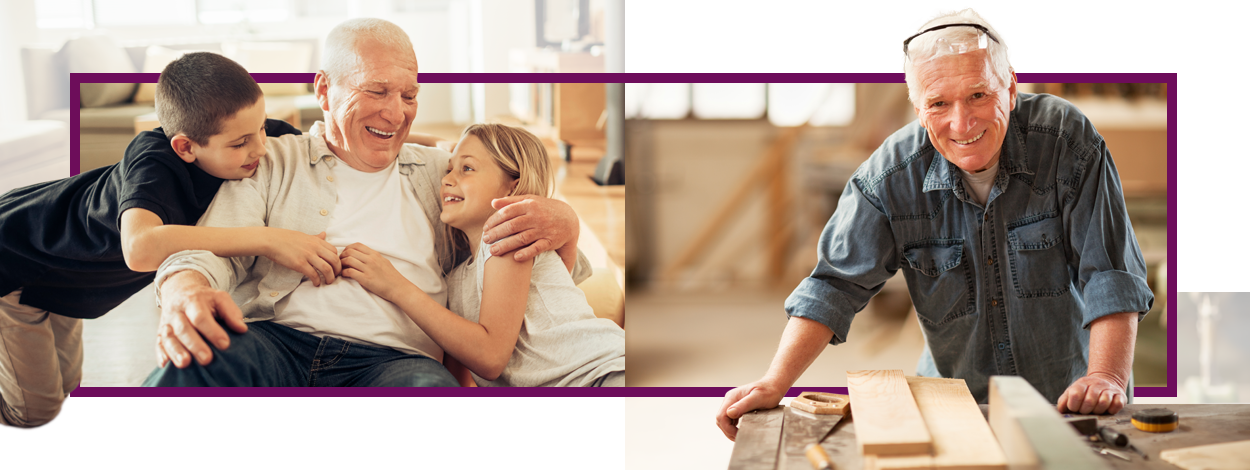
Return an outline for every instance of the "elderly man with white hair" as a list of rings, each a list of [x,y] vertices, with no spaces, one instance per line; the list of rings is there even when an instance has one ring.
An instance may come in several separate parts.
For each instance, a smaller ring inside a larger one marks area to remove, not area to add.
[[[336,26],[327,36],[322,70],[316,75],[314,88],[326,121],[316,123],[307,135],[268,139],[268,157],[261,160],[253,178],[224,183],[200,224],[218,226],[271,226],[319,235],[340,252],[350,244],[363,243],[386,257],[398,271],[438,302],[447,302],[446,273],[456,265],[448,233],[440,219],[440,192],[450,156],[444,149],[403,144],[417,110],[418,66],[411,41],[397,25],[378,19],[354,19]],[[181,252],[164,261],[155,278],[163,312],[156,351],[162,365],[144,383],[150,386],[454,386],[458,383],[442,365],[443,350],[395,305],[369,292],[353,279],[340,278],[343,262],[324,245],[308,246],[307,260],[323,275],[314,280],[263,257],[220,258],[209,252]],[[526,259],[553,248],[569,264],[577,257],[576,278],[589,275],[589,266],[576,250],[578,218],[564,202],[529,196],[496,200],[499,212],[489,220],[485,239],[495,242],[491,253]]]
[[[1054,96],[1019,93],[1003,37],[973,11],[966,10],[932,19],[904,42],[906,82],[918,119],[890,136],[852,176],[819,240],[819,264],[784,303],[789,319],[778,351],[763,379],[728,392],[717,415],[717,424],[731,440],[738,432],[732,421],[750,410],[775,407],[791,385],[828,345],[846,341],[851,320],[890,277],[902,268],[927,344],[917,366],[917,375],[964,379],[978,402],[986,403],[990,375],[1019,375],[1027,380],[1062,411],[1115,414],[1128,401],[1136,325],[1153,304],[1144,262],[1128,218],[1118,174],[1104,141],[1086,117],[1070,103]]]

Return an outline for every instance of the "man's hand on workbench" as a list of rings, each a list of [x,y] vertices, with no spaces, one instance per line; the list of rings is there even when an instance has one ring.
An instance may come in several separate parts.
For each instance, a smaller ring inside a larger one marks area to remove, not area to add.
[[[1059,413],[1100,414],[1115,414],[1123,408],[1126,402],[1125,387],[1118,379],[1107,374],[1093,373],[1081,378],[1068,387],[1058,400],[1057,406]]]
[[[735,440],[738,429],[736,425],[737,419],[748,412],[759,409],[768,409],[775,408],[784,396],[787,387],[778,387],[768,382],[761,380],[729,391],[726,395],[716,417],[716,424],[731,441]]]

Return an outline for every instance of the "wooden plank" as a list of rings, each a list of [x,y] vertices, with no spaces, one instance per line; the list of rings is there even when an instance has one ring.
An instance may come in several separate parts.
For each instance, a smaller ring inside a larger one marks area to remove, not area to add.
[[[1022,378],[1015,376],[993,376],[990,381],[989,412],[989,423],[1002,448],[1009,466],[1013,469],[1103,469],[1107,467],[1081,438],[1073,428],[1065,422],[1055,407]]]
[[[925,469],[929,468],[983,470],[1006,468],[1006,459],[980,408],[962,379],[906,377],[907,382],[933,441],[933,456],[879,456],[876,460],[876,467],[882,469]]]
[[[847,379],[852,411],[857,427],[859,447],[862,454],[889,455],[928,454],[932,447],[932,440],[905,378],[901,370],[870,370],[866,371],[847,371]]]
[[[743,415],[739,420],[739,430],[736,437],[729,467],[730,470],[775,470],[781,441],[781,434],[785,407],[779,407],[768,410],[758,410]]]
[[[1160,453],[1160,457],[1165,461],[1187,470],[1229,470],[1250,468],[1250,440],[1166,450]]]

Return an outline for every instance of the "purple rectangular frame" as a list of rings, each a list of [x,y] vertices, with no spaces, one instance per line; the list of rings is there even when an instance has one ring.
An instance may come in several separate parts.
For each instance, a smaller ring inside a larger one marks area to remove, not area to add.
[[[654,387],[596,388],[432,388],[152,388],[127,387],[79,387],[71,395],[86,397],[721,397],[733,387]],[[711,74],[707,73],[565,74],[451,73],[422,73],[422,83],[904,83],[903,73],[800,73],[796,74],[744,73]],[[1176,111],[1177,73],[1018,73],[1018,83],[1165,83],[1168,87],[1168,278],[1175,280],[1177,265],[1176,206],[1177,202]],[[1168,340],[1168,381],[1165,387],[1134,387],[1136,397],[1175,397],[1177,392],[1176,349],[1176,284],[1169,281],[1167,336]],[[156,83],[159,77],[158,73],[75,73],[70,75],[71,110],[79,108],[81,83]],[[258,83],[313,83],[314,74],[303,73],[252,73]],[[80,172],[79,113],[71,113],[71,176]],[[803,387],[803,391],[820,391],[847,394],[846,387]],[[797,396],[800,390],[792,388],[786,396]]]

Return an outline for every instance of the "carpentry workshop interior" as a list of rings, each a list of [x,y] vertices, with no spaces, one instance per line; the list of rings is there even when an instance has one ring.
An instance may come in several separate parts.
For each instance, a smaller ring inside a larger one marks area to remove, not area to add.
[[[631,182],[627,235],[628,308],[631,313],[629,386],[734,387],[756,381],[768,368],[787,322],[783,301],[817,264],[816,242],[850,176],[890,134],[917,118],[904,84],[626,84],[627,177]],[[848,387],[848,371],[894,370],[894,392],[922,389],[910,404],[929,427],[942,424],[930,445],[968,456],[973,460],[950,459],[941,453],[925,456],[863,458],[855,440],[858,410],[825,440],[836,468],[924,468],[1000,468],[1016,461],[1011,453],[995,458],[975,446],[1000,449],[984,418],[993,418],[993,403],[978,406],[961,380],[914,378],[925,342],[902,275],[895,275],[856,317],[844,344],[827,348],[790,389],[793,394],[810,387]],[[1167,86],[1156,84],[1065,84],[1021,83],[1019,92],[1054,94],[1072,102],[1087,115],[1107,143],[1120,178],[1132,226],[1147,266],[1148,283],[1155,296],[1153,307],[1139,326],[1132,373],[1137,387],[1167,387],[1168,221]],[[771,464],[737,466],[739,449],[716,429],[711,419],[722,398],[634,398],[627,403],[628,428],[646,428],[655,419],[667,423],[664,432],[629,432],[628,447],[649,450],[631,454],[630,466],[667,465],[700,468],[813,468],[802,447],[778,435],[764,438],[774,458]],[[1033,441],[1047,439],[1060,415],[1027,383],[1012,384],[1012,420],[1002,424]],[[1139,454],[1117,448],[1077,453],[1065,448],[1027,458],[1045,468],[1135,468],[1143,462]],[[1167,444],[1169,449],[1217,442],[1214,429],[1246,419],[1249,409],[1224,418],[1206,408],[1194,409],[1158,398],[1181,415],[1181,424],[1203,432]],[[1162,406],[1140,397],[1115,417],[1101,416],[1098,423],[1131,435],[1139,447],[1152,442],[1125,420],[1134,412]],[[1150,465],[1169,469],[1152,445]],[[1075,432],[1065,445],[1089,447]],[[1051,424],[1033,426],[1030,413],[1042,415]],[[981,431],[964,426],[969,415],[979,419]],[[988,436],[989,443],[977,444],[973,436]],[[779,415],[762,420],[781,426]],[[1127,462],[1114,454],[1131,452]],[[787,464],[785,452],[798,452]]]

